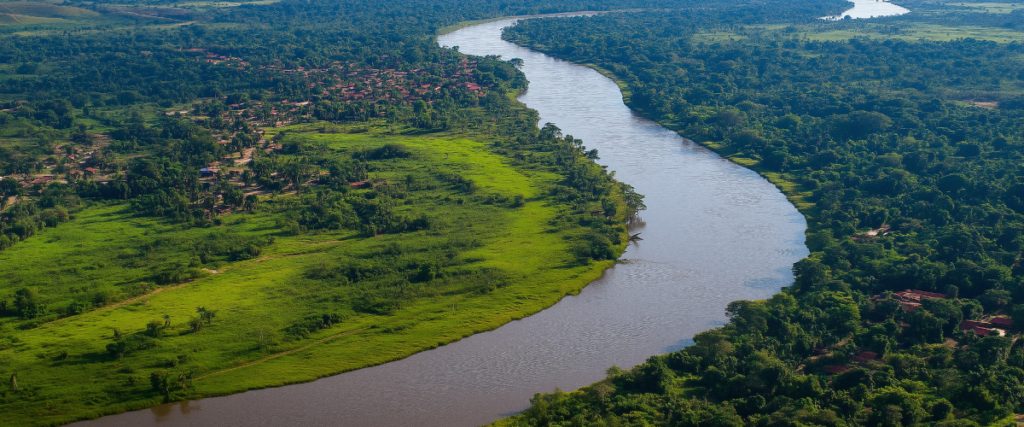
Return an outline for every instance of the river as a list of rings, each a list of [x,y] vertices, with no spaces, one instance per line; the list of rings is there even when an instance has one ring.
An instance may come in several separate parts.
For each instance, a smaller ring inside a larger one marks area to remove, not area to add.
[[[848,17],[852,19],[862,19],[902,15],[910,12],[910,10],[898,5],[882,0],[847,0],[853,4],[853,7],[836,16],[830,16],[822,18],[828,20],[841,20]]]
[[[724,323],[724,307],[733,300],[765,298],[792,281],[791,265],[808,254],[804,242],[805,220],[775,187],[754,172],[738,166],[656,124],[632,113],[623,103],[616,83],[591,69],[544,55],[501,40],[501,29],[516,22],[514,18],[471,26],[440,37],[439,44],[459,47],[462,53],[520,58],[531,87],[519,99],[540,113],[543,122],[551,122],[600,151],[601,162],[646,196],[645,224],[632,230],[644,239],[627,249],[620,263],[576,296],[570,296],[538,314],[402,360],[305,383],[169,405],[102,418],[82,425],[253,426],[308,425],[396,426],[466,426],[482,424],[524,409],[533,393],[575,389],[603,378],[609,366],[632,367],[650,356],[682,348],[697,333]]]

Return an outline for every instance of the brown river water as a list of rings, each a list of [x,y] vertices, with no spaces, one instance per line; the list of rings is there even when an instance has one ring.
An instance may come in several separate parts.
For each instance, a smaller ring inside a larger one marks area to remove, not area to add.
[[[600,161],[646,196],[645,224],[633,230],[643,238],[624,253],[620,263],[576,296],[571,296],[535,315],[402,360],[305,383],[161,406],[79,423],[91,426],[272,426],[295,425],[390,426],[467,426],[483,424],[525,409],[533,393],[575,389],[603,378],[609,366],[632,367],[650,356],[682,348],[697,333],[724,323],[724,307],[733,300],[765,298],[792,281],[791,266],[808,253],[804,243],[805,220],[775,187],[754,172],[738,166],[652,122],[636,116],[623,104],[618,86],[593,70],[501,41],[501,29],[516,22],[513,18],[468,27],[440,37],[438,42],[469,54],[520,58],[531,87],[519,99],[541,114],[541,123],[550,122],[600,152]]]

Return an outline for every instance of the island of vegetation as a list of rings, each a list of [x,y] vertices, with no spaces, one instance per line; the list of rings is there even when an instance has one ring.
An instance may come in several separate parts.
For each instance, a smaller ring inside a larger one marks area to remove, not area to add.
[[[694,345],[627,370],[612,368],[607,379],[578,391],[537,395],[530,410],[499,425],[944,425],[949,426],[1014,425],[1024,410],[1024,264],[1024,11],[1013,2],[910,0],[899,3],[913,11],[902,17],[863,21],[819,19],[850,7],[846,2],[785,0],[729,1],[698,1],[674,10],[524,21],[506,31],[507,39],[559,57],[596,66],[618,79],[632,108],[760,173],[779,186],[808,218],[807,244],[813,253],[795,266],[795,283],[766,301],[739,301],[729,305],[727,325],[695,336]]]
[[[436,30],[465,20],[544,11],[533,1],[510,4],[410,1],[184,3],[155,1],[132,4],[73,2],[0,2],[0,288],[0,425],[52,425],[173,401],[303,381],[398,359],[537,312],[596,279],[626,247],[626,223],[643,206],[641,197],[593,162],[598,153],[550,125],[538,127],[538,116],[513,100],[527,83],[513,64],[493,58],[470,58],[435,44]],[[593,7],[561,1],[561,10]]]

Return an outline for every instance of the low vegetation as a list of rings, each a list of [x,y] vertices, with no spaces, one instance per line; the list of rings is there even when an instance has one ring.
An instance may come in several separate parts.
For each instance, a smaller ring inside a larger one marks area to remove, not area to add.
[[[227,215],[217,224],[197,228],[155,218],[131,216],[126,204],[98,204],[84,208],[68,221],[1,252],[0,272],[13,295],[3,303],[8,317],[0,319],[0,359],[18,377],[18,390],[0,393],[0,405],[7,418],[51,423],[165,401],[299,381],[395,359],[533,313],[593,280],[622,247],[624,206],[617,190],[601,216],[609,228],[599,234],[564,220],[580,215],[574,205],[553,196],[564,184],[559,175],[536,163],[515,163],[481,142],[452,135],[403,136],[372,129],[351,134],[338,127],[299,127],[276,130],[292,153],[281,158],[305,157],[304,164],[360,165],[365,179],[333,181],[333,175],[320,175],[325,184],[299,193],[268,196],[252,212]],[[552,133],[537,137],[535,146],[553,148],[563,142]]]

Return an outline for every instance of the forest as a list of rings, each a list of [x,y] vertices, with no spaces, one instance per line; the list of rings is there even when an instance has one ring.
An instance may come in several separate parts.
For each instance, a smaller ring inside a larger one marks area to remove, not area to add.
[[[807,244],[813,253],[794,267],[796,282],[768,300],[731,303],[726,326],[697,335],[692,347],[653,358],[631,370],[611,369],[606,380],[578,391],[536,395],[529,410],[500,424],[514,425],[1009,425],[1024,408],[1024,343],[1019,340],[1019,325],[1024,324],[1024,94],[1024,38],[1000,42],[948,34],[1010,31],[1022,22],[1020,10],[995,15],[939,2],[906,2],[929,12],[862,22],[818,20],[824,14],[794,2],[757,2],[742,5],[723,2],[714,7],[690,6],[674,12],[610,14],[586,18],[530,20],[506,30],[505,38],[578,63],[595,64],[623,82],[630,107],[741,164],[757,170],[781,188],[808,218]],[[945,26],[939,36],[922,31],[938,21]]]

